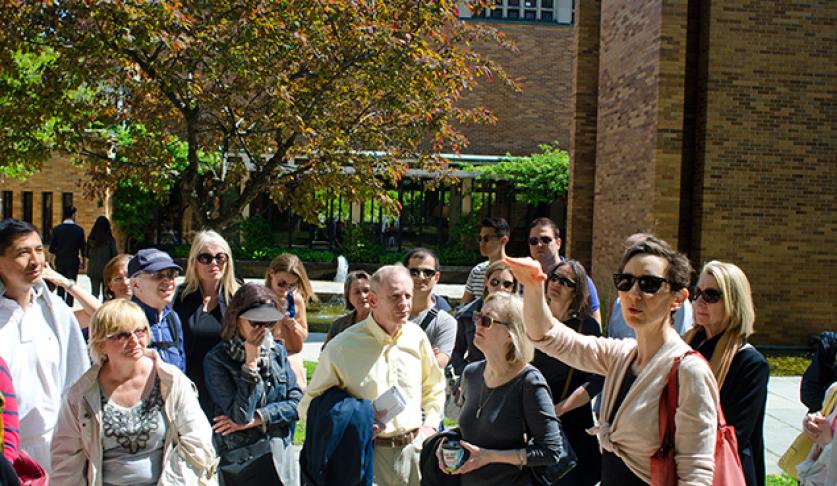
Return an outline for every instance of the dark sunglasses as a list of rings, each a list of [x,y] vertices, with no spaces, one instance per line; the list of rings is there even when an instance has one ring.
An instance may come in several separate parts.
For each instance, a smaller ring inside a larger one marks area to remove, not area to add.
[[[555,283],[559,283],[565,287],[572,289],[576,289],[576,283],[568,278],[556,273],[554,273],[549,276],[551,282]]]
[[[135,335],[139,341],[145,337],[147,332],[146,328],[141,328],[133,331],[127,331],[118,333],[108,336],[107,335],[107,339],[122,342],[126,342],[130,337]]]
[[[277,323],[279,321],[263,321],[265,322],[257,321],[249,321],[251,327],[258,329],[259,328],[270,328],[274,327]]]
[[[489,284],[493,287],[497,287],[501,285],[502,285],[502,287],[509,290],[513,289],[514,285],[514,281],[504,281],[506,280],[501,281],[501,280],[497,278],[494,278],[490,279]]]
[[[548,245],[553,242],[554,238],[547,236],[542,236],[540,237],[531,237],[527,240],[530,246],[538,246],[540,242],[540,244],[544,245]]]
[[[415,268],[409,268],[409,272],[412,277],[417,277],[421,274],[425,278],[430,278],[436,275],[437,271],[435,269],[423,268],[425,269]]]
[[[501,235],[495,234],[488,234],[490,235],[486,235],[478,236],[477,239],[478,243],[487,243],[492,239],[497,238],[501,238]]]
[[[196,260],[200,263],[205,265],[209,265],[214,260],[218,266],[225,264],[228,260],[228,255],[224,253],[218,253],[214,256],[208,253],[201,253],[197,255]]]
[[[633,287],[635,282],[637,282],[640,290],[644,293],[653,294],[657,293],[663,284],[669,281],[665,278],[651,275],[635,276],[628,273],[615,273],[613,276],[614,285],[618,291],[629,292]]]
[[[701,290],[700,288],[696,287],[693,294],[691,296],[691,301],[696,301],[702,297],[704,302],[708,304],[713,304],[719,302],[722,298],[723,295],[722,292],[716,289],[708,288]]]
[[[475,312],[473,315],[473,317],[475,324],[483,328],[487,329],[491,327],[494,323],[505,325],[507,328],[509,324],[506,322],[498,320],[486,315],[482,315],[481,313]]]

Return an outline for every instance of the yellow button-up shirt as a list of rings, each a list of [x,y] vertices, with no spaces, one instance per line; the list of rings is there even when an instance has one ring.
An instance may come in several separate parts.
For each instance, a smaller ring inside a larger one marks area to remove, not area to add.
[[[397,386],[405,398],[407,408],[386,424],[378,436],[389,437],[404,434],[422,425],[422,409],[425,414],[424,423],[435,428],[439,425],[445,398],[445,386],[443,372],[438,366],[428,338],[418,325],[408,322],[392,337],[371,316],[352,326],[332,339],[324,350],[305,394],[299,405],[300,416],[304,420],[312,399],[324,393],[333,386],[337,386],[356,398],[374,400],[393,386]]]

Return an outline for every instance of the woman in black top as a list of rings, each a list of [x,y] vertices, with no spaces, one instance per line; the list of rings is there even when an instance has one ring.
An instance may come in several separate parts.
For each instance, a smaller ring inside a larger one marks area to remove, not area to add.
[[[86,242],[86,254],[88,266],[87,271],[88,276],[91,282],[91,294],[98,299],[101,290],[103,291],[107,286],[107,282],[103,280],[103,272],[106,265],[111,259],[117,255],[116,243],[112,234],[110,221],[104,216],[99,216],[96,220]]]
[[[765,480],[763,430],[769,374],[769,365],[763,355],[755,348],[747,343],[747,338],[753,333],[755,316],[749,282],[742,270],[733,264],[716,261],[711,261],[704,266],[692,297],[695,327],[684,336],[684,340],[703,355],[709,362],[720,389],[720,402],[728,423],[734,426],[743,470],[748,486],[764,486]]]
[[[186,360],[186,374],[197,386],[201,407],[211,420],[212,404],[205,382],[203,364],[204,356],[219,342],[222,317],[227,305],[239,286],[234,277],[234,268],[229,245],[218,233],[210,230],[196,233],[190,251],[187,263],[184,282],[178,287],[174,301],[174,309],[182,322]]]
[[[601,456],[597,439],[585,431],[594,425],[590,402],[602,389],[603,380],[602,376],[571,368],[563,362],[536,350],[533,365],[541,371],[550,387],[556,414],[560,419],[568,439],[578,458],[578,465],[560,481],[560,485],[593,485],[599,482],[601,474]],[[599,324],[592,316],[588,285],[576,285],[587,280],[587,274],[582,264],[574,260],[561,261],[548,274],[548,279],[545,283],[545,290],[551,314],[576,332],[594,336],[602,336]]]
[[[558,420],[555,415],[546,382],[538,370],[527,364],[532,356],[532,345],[526,337],[523,321],[521,299],[506,293],[499,292],[486,297],[481,313],[476,319],[477,327],[474,343],[484,354],[486,359],[467,366],[463,373],[463,390],[464,402],[459,422],[463,439],[459,442],[470,454],[469,459],[452,474],[461,474],[461,485],[485,485],[523,486],[531,483],[531,473],[526,466],[547,466],[557,462],[562,445]],[[534,439],[527,444],[526,437]]]

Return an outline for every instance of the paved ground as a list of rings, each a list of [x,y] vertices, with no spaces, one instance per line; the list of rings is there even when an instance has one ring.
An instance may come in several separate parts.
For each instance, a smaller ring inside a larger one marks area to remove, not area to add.
[[[767,408],[764,428],[767,474],[780,474],[781,472],[776,464],[778,459],[801,430],[801,421],[807,409],[799,400],[799,391],[800,377],[771,377],[769,384]],[[304,347],[303,354],[305,361],[317,361],[325,333],[311,333]],[[325,281],[314,281],[312,284],[316,293],[320,295],[327,294],[342,295],[343,287],[341,283]],[[437,292],[447,297],[459,298],[462,294],[463,285],[450,285],[440,284],[436,286]],[[89,281],[83,274],[79,279],[79,283],[89,290],[90,286]],[[245,279],[248,281],[261,282],[261,279]]]

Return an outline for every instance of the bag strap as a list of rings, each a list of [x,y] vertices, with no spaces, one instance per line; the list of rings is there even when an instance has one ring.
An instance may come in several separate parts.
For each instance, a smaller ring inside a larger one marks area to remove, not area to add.
[[[565,400],[567,396],[569,388],[575,369],[571,367],[567,376],[559,402]],[[576,330],[577,333],[581,333],[583,327],[584,321],[579,319],[579,324]]]
[[[163,341],[153,342],[149,344],[149,347],[160,349],[164,348],[168,349],[173,348],[179,348],[180,338],[180,334],[178,330],[178,327],[175,323],[173,315],[175,311],[172,309],[167,315],[165,319],[170,332],[171,340],[169,341]]]
[[[699,354],[694,350],[689,350],[682,355],[674,358],[674,362],[667,376],[666,381],[660,396],[659,407],[659,435],[661,444],[657,454],[664,454],[674,447],[675,427],[675,416],[678,398],[678,374],[680,363],[685,357],[694,354]]]
[[[424,318],[420,324],[420,326],[423,331],[426,331],[426,329],[429,325],[438,315],[438,310],[433,306],[427,313]]]

